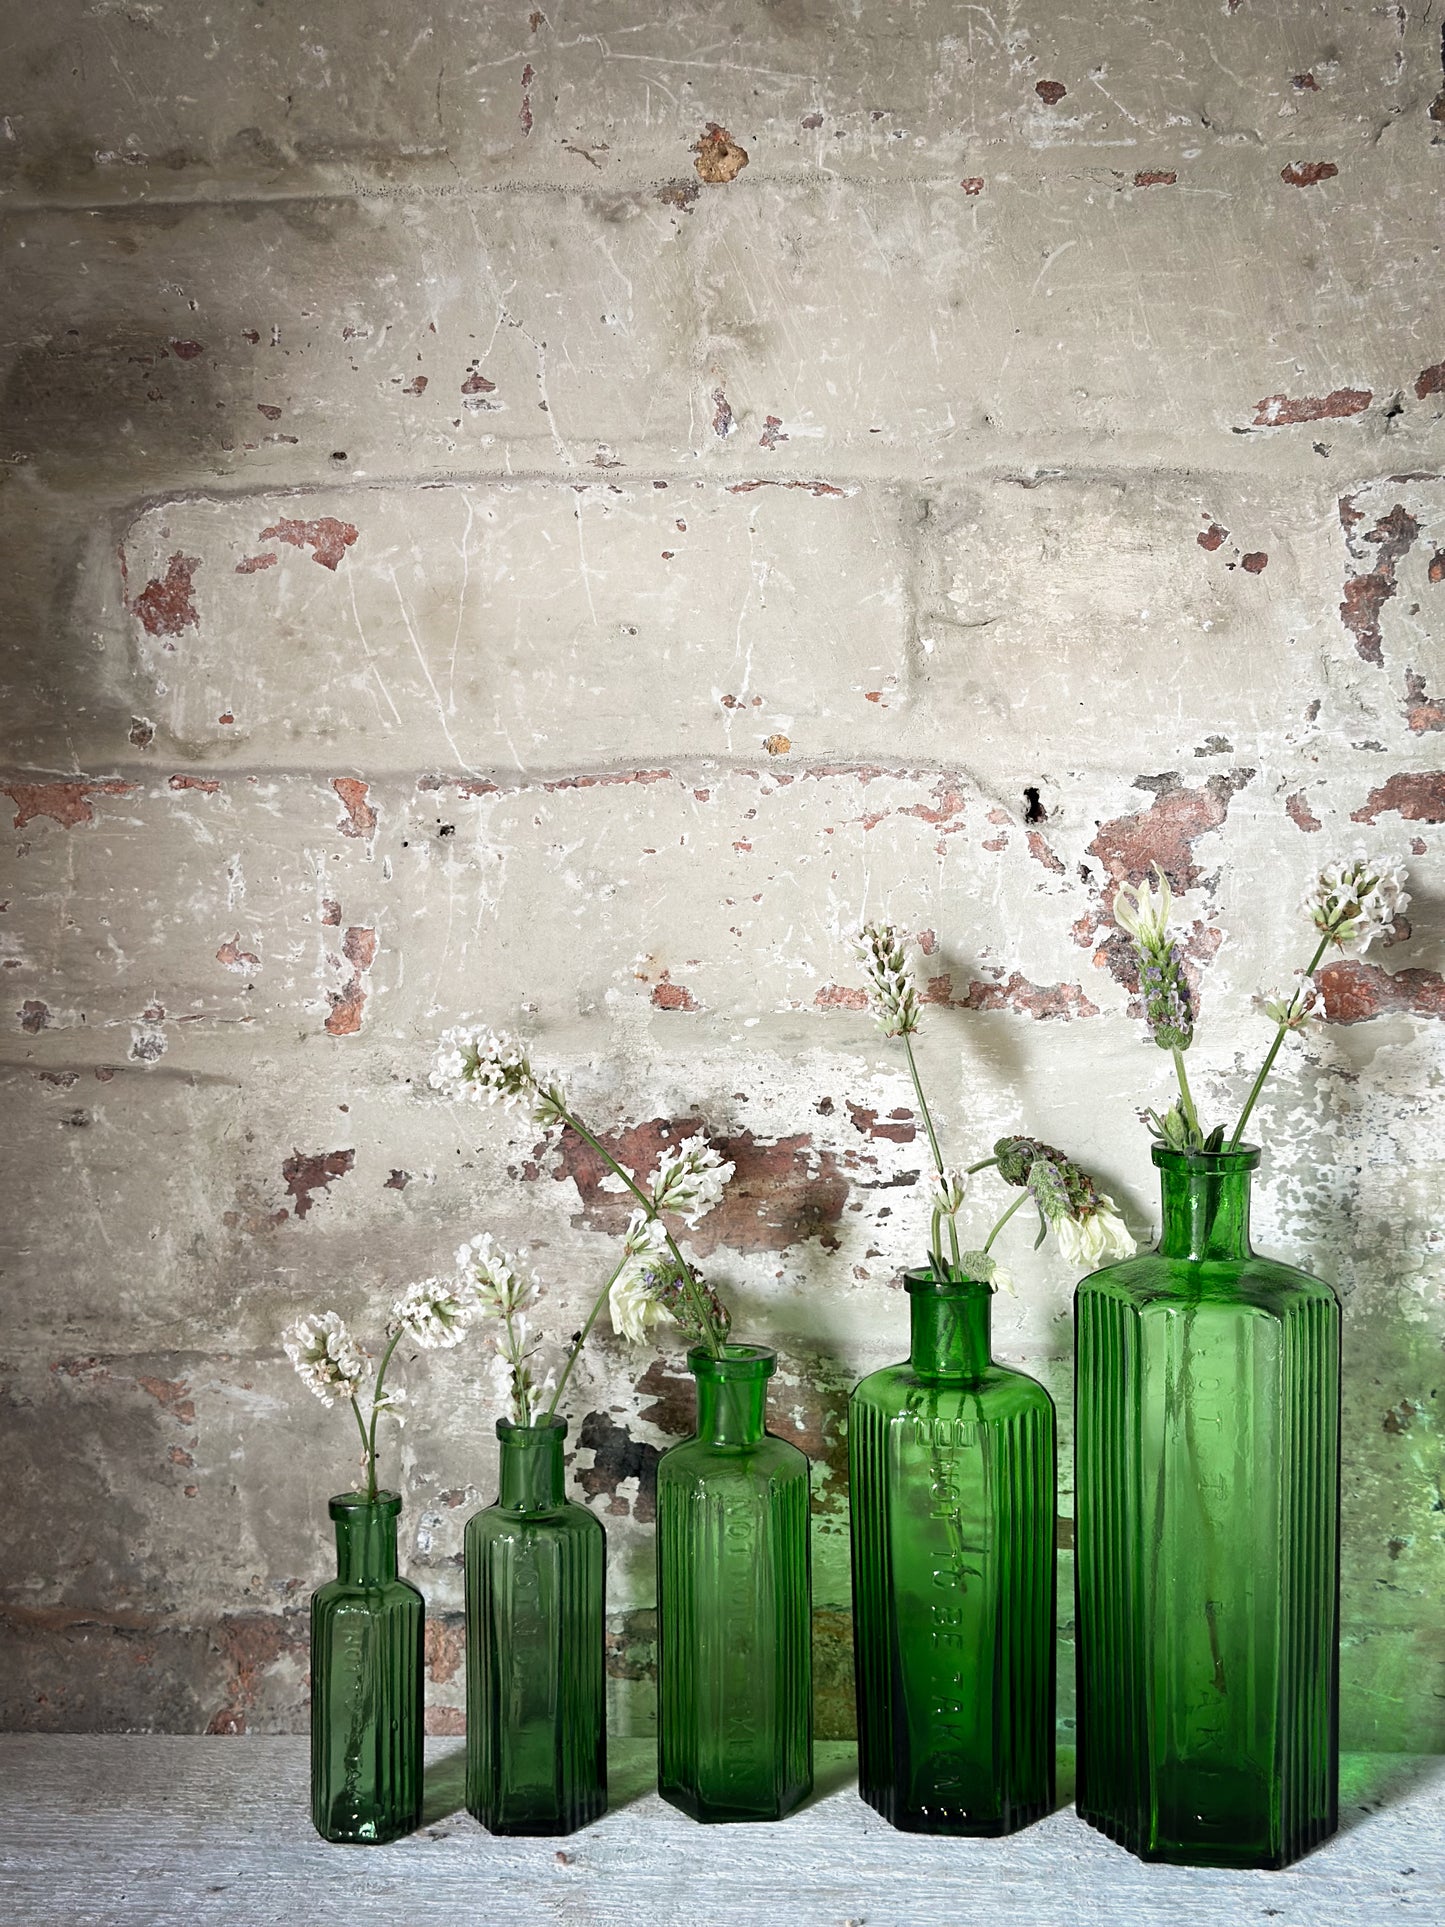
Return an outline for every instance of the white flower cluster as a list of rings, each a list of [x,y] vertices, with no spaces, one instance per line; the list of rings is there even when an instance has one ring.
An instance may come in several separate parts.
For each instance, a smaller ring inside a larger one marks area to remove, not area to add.
[[[968,1250],[961,1253],[958,1262],[958,1270],[965,1278],[990,1285],[996,1289],[1013,1293],[1015,1289],[1013,1277],[991,1253],[983,1250]]]
[[[650,1200],[654,1213],[669,1211],[678,1213],[690,1227],[695,1227],[703,1216],[718,1205],[735,1170],[733,1162],[723,1160],[700,1133],[685,1140],[675,1149],[662,1157],[650,1181]]]
[[[904,962],[904,939],[896,927],[882,922],[864,925],[854,947],[870,981],[869,1000],[870,1011],[885,1035],[910,1035],[918,1029],[921,1012],[920,1003]]]
[[[305,1385],[326,1405],[354,1398],[367,1371],[367,1356],[349,1333],[339,1315],[330,1310],[318,1316],[302,1316],[283,1333],[283,1348]]]
[[[456,1250],[456,1264],[461,1277],[473,1289],[480,1308],[505,1318],[513,1318],[533,1302],[539,1288],[535,1275],[521,1272],[510,1255],[495,1245],[489,1233],[480,1233]]]
[[[1311,983],[1306,981],[1298,985],[1290,996],[1266,1001],[1264,1007],[1266,1013],[1278,1026],[1298,1036],[1311,1021],[1324,1018],[1325,1013],[1324,1002],[1318,989]]]
[[[1302,902],[1317,928],[1341,947],[1354,943],[1363,953],[1375,938],[1387,935],[1407,909],[1411,898],[1404,887],[1408,874],[1400,862],[1370,861],[1360,847],[1348,862],[1335,863],[1323,869]]]
[[[1160,885],[1157,891],[1146,882],[1136,885],[1124,884],[1116,894],[1113,909],[1114,920],[1142,947],[1157,950],[1167,948],[1169,942],[1168,931],[1172,908],[1172,893],[1167,876],[1156,862],[1154,868]]]
[[[633,1344],[642,1343],[648,1332],[668,1316],[666,1309],[653,1294],[646,1280],[647,1271],[665,1262],[667,1251],[667,1234],[661,1223],[641,1210],[632,1213],[624,1240],[624,1264],[609,1288],[609,1315],[614,1332]]]
[[[388,1329],[390,1336],[402,1332],[423,1349],[451,1348],[460,1342],[476,1313],[477,1306],[466,1302],[459,1294],[454,1281],[430,1278],[410,1287],[393,1308]]]
[[[934,1176],[932,1189],[932,1207],[942,1217],[955,1218],[962,1207],[968,1187],[968,1176],[946,1167]]]
[[[1108,1194],[1099,1192],[1096,1207],[1079,1217],[1060,1215],[1051,1221],[1061,1252],[1067,1262],[1077,1268],[1092,1270],[1133,1256],[1137,1247],[1122,1218],[1115,1202]]]

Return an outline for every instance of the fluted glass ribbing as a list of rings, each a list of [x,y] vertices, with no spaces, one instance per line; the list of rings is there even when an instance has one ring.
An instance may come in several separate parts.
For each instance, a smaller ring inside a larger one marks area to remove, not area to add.
[[[527,1428],[497,1421],[501,1449],[499,1499],[469,1520],[465,1535],[467,1690],[467,1806],[474,1816],[494,1834],[561,1835],[587,1825],[606,1811],[605,1632],[605,1534],[597,1518],[566,1498],[563,1453],[566,1424],[554,1418]]]
[[[397,1575],[397,1522],[402,1500],[385,1491],[372,1500],[356,1492],[335,1496],[328,1502],[336,1533],[338,1577],[314,1593],[311,1604],[311,1796],[313,1825],[326,1840],[347,1843],[381,1843],[410,1832],[420,1823],[422,1795],[424,1603],[420,1591]]]
[[[662,1796],[698,1821],[776,1820],[791,1811],[812,1787],[811,1635],[808,1460],[795,1446],[764,1431],[766,1385],[775,1368],[775,1354],[762,1348],[728,1344],[718,1360],[699,1348],[688,1355],[698,1394],[698,1435],[667,1450],[658,1464],[659,1783]]]
[[[1164,1200],[1159,1249],[1096,1273],[1080,1284],[1076,1300],[1078,1811],[1142,1858],[1193,1864],[1278,1868],[1305,1852],[1337,1827],[1340,1311],[1334,1290],[1304,1273],[1255,1255],[1249,1247],[1249,1185],[1259,1150],[1187,1155],[1156,1147]]]
[[[912,1331],[911,1359],[868,1376],[854,1389],[849,1408],[850,1493],[860,1794],[895,1826],[906,1831],[967,1835],[1005,1834],[1043,1815],[1053,1807],[1055,1726],[1055,1426],[1053,1402],[1036,1381],[993,1362],[989,1343],[990,1289],[974,1283],[939,1284],[928,1270],[907,1273]]]

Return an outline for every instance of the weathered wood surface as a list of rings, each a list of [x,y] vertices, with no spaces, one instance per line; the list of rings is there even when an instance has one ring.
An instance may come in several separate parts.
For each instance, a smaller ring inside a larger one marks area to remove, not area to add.
[[[1145,1867],[1082,1824],[1069,1808],[1006,1842],[943,1841],[897,1834],[857,1799],[851,1746],[819,1746],[817,1795],[806,1809],[779,1826],[697,1828],[657,1799],[650,1742],[615,1744],[611,1812],[596,1826],[566,1841],[508,1841],[487,1837],[462,1810],[461,1748],[456,1741],[429,1742],[425,1823],[416,1835],[387,1849],[328,1848],[311,1834],[306,1806],[307,1745],[300,1739],[78,1736],[0,1736],[0,1916],[9,1927],[271,1927],[270,1923],[405,1927],[563,1923],[568,1927],[753,1927],[931,1927],[987,1920],[989,1927],[1072,1927],[1084,1923],[1227,1927],[1270,1918],[1287,1927],[1373,1927],[1380,1921],[1438,1922],[1445,1918],[1445,1760],[1353,1755],[1346,1763],[1341,1834],[1301,1865],[1276,1875]]]

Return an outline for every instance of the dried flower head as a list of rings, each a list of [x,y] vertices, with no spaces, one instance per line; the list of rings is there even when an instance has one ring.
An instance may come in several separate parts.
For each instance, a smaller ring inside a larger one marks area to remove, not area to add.
[[[714,1338],[720,1342],[726,1339],[731,1326],[730,1314],[714,1290],[708,1285],[697,1267],[690,1265],[685,1278],[676,1261],[661,1263],[645,1269],[639,1275],[639,1284],[674,1320],[689,1340],[701,1342],[706,1336],[699,1315],[699,1306],[710,1322]]]
[[[1146,883],[1122,886],[1114,899],[1114,918],[1133,939],[1145,1016],[1153,1039],[1162,1049],[1187,1050],[1193,1038],[1194,1020],[1191,994],[1181,954],[1169,935],[1172,894],[1167,876],[1156,863],[1157,891]]]
[[[317,1316],[302,1316],[283,1333],[283,1348],[306,1386],[329,1407],[339,1399],[354,1399],[367,1370],[367,1356],[351,1336],[339,1315],[331,1310]]]
[[[470,1305],[460,1296],[454,1281],[430,1278],[412,1286],[394,1306],[388,1328],[389,1335],[403,1334],[423,1349],[451,1348],[461,1341],[478,1308],[474,1300]]]
[[[1302,903],[1320,933],[1340,947],[1355,943],[1363,953],[1376,938],[1388,935],[1409,906],[1410,898],[1404,887],[1408,873],[1399,862],[1370,861],[1360,847],[1348,862],[1335,863],[1322,870]]]
[[[1063,1153],[1039,1140],[1017,1136],[999,1139],[993,1147],[1001,1176],[1009,1183],[1027,1188],[1038,1208],[1042,1222],[1055,1233],[1062,1254],[1073,1264],[1088,1262],[1092,1265],[1132,1255],[1136,1247],[1111,1197],[1098,1191],[1090,1175]]]
[[[957,1269],[962,1276],[1012,1294],[1015,1289],[1013,1277],[991,1253],[985,1250],[976,1249],[960,1252]]]
[[[870,922],[861,929],[855,948],[870,983],[869,1009],[885,1035],[910,1035],[918,1030],[921,1008],[904,959],[904,938],[894,925]]]
[[[1094,1209],[1080,1219],[1061,1217],[1053,1225],[1061,1254],[1075,1268],[1092,1270],[1104,1265],[1134,1256],[1136,1242],[1128,1231],[1114,1201],[1108,1194],[1097,1193]]]
[[[721,1201],[727,1184],[734,1174],[735,1166],[715,1151],[700,1133],[685,1140],[673,1151],[664,1154],[650,1181],[650,1199],[654,1213],[669,1211],[679,1213],[689,1226],[694,1226]]]

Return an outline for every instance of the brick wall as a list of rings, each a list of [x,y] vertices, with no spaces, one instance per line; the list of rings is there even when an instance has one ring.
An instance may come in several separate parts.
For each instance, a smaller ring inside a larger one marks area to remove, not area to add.
[[[1181,896],[1204,1009],[1194,1085],[1222,1113],[1265,1044],[1257,1000],[1306,959],[1295,901],[1316,866],[1360,838],[1411,863],[1413,936],[1328,979],[1333,1023],[1263,1105],[1259,1242],[1337,1281],[1347,1301],[1346,1743],[1445,1746],[1445,1507],[1440,1480],[1445,514],[1440,197],[1445,88],[1439,23],[1416,10],[1215,0],[1079,15],[941,5],[556,5],[133,6],[60,0],[13,18],[0,90],[7,791],[0,910],[5,1127],[6,1722],[22,1727],[292,1730],[305,1720],[304,1600],[326,1570],[324,1498],[350,1477],[346,1424],[307,1398],[277,1347],[286,1319],[328,1303],[363,1325],[475,1229],[531,1247],[553,1331],[569,1333],[616,1253],[614,1200],[512,1118],[432,1101],[424,1077],[435,1034],[467,1016],[514,1025],[641,1166],[682,1120],[703,1119],[739,1165],[734,1197],[693,1239],[749,1332],[779,1345],[773,1424],[814,1454],[821,1732],[849,1726],[843,1410],[850,1382],[906,1344],[897,1274],[923,1239],[917,1118],[899,1057],[860,1014],[846,938],[863,914],[886,914],[920,937],[926,1075],[960,1154],[1022,1127],[1085,1151],[1146,1232],[1156,1199],[1136,1107],[1165,1093],[1167,1061],[1143,1042],[1107,908],[1116,884],[1160,860]],[[688,1422],[685,1373],[607,1338],[589,1353],[572,1402],[575,1475],[610,1530],[615,1724],[645,1731],[651,1710],[652,1466]],[[406,1564],[432,1602],[432,1723],[460,1728],[460,1529],[494,1490],[494,1393],[476,1345],[422,1362],[400,1446]],[[1067,1402],[1070,1273],[1019,1238],[997,1341]]]

